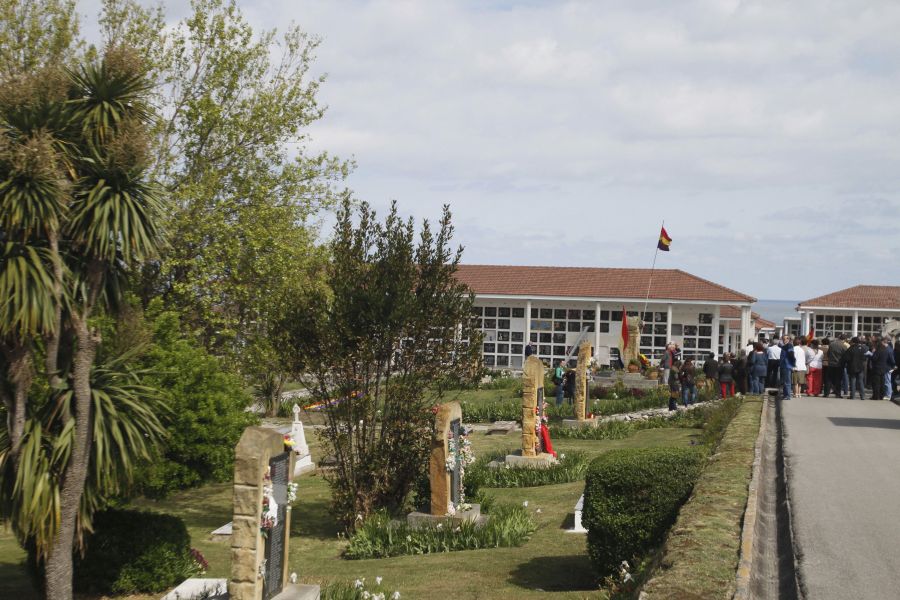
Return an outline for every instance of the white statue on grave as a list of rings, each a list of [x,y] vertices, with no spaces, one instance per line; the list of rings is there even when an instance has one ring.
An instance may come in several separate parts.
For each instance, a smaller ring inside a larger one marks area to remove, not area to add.
[[[314,468],[310,454],[309,448],[305,438],[305,434],[303,424],[300,420],[300,407],[295,403],[292,409],[294,417],[291,429],[291,438],[293,441],[293,449],[297,456],[295,462],[294,475],[296,476],[306,471]]]

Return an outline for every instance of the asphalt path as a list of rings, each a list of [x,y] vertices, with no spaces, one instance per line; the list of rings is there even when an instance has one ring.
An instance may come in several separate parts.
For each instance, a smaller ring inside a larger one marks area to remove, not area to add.
[[[900,557],[900,407],[888,401],[803,397],[784,401],[782,407],[785,467],[800,585],[808,600],[885,599],[900,598],[900,570],[897,565]]]

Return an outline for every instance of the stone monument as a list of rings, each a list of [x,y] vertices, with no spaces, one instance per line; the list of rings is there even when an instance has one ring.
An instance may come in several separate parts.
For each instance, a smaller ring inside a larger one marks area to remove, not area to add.
[[[306,439],[302,423],[299,418],[301,409],[297,404],[293,404],[293,413],[294,416],[291,429],[291,438],[293,441],[293,449],[295,456],[293,473],[294,477],[298,476],[303,473],[315,469]]]
[[[627,318],[627,326],[629,337],[629,342],[625,350],[622,359],[626,369],[632,360],[639,360],[639,352],[642,323],[640,317],[635,316]]]
[[[463,469],[460,452],[451,453],[449,440],[452,436],[458,449],[462,430],[462,411],[459,402],[450,402],[439,405],[436,412],[434,433],[431,442],[431,448],[429,460],[430,508],[429,513],[412,512],[407,517],[408,524],[415,527],[428,526],[447,520],[455,521],[482,520],[480,514],[480,506],[476,504],[464,504]],[[448,461],[453,458],[452,467],[448,469]]]
[[[580,345],[577,357],[576,377],[575,388],[575,416],[577,421],[585,421],[587,412],[586,408],[588,400],[588,394],[589,392],[587,378],[588,368],[592,354],[591,342],[585,341]]]
[[[319,598],[319,587],[287,584],[288,568],[287,563],[291,515],[290,498],[292,494],[293,452],[285,451],[284,436],[274,430],[260,427],[249,427],[243,432],[235,451],[233,506],[234,510],[231,543],[231,575],[228,588],[230,600],[277,600],[314,599]]]
[[[537,415],[538,407],[542,407],[544,396],[544,365],[536,356],[532,355],[526,359],[523,370],[522,419],[522,447],[519,453],[506,456],[505,463],[510,466],[541,467],[546,467],[556,463],[556,459],[550,454],[536,451],[538,439],[537,428],[538,424]]]

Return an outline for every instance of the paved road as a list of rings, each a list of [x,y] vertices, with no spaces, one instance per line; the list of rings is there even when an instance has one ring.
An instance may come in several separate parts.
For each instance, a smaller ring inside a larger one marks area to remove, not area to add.
[[[790,498],[801,585],[808,600],[885,599],[900,598],[900,571],[897,567],[900,556],[900,408],[890,402],[811,398],[803,397],[783,402],[785,468]]]

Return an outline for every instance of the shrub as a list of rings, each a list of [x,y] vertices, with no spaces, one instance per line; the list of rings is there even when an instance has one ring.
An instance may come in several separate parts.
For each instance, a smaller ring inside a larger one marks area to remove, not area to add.
[[[634,423],[625,421],[613,420],[600,423],[596,425],[586,425],[582,427],[574,427],[552,426],[550,428],[551,439],[572,439],[595,440],[607,440],[624,439],[634,433],[635,429]]]
[[[501,467],[497,468],[488,467],[488,463],[492,460],[500,459],[513,451],[506,451],[480,457],[466,469],[464,477],[465,488],[469,494],[476,493],[482,487],[506,488],[529,487],[566,483],[583,479],[589,463],[587,455],[583,452],[572,452],[565,455],[560,459],[559,463],[546,468],[537,469],[524,467],[518,468]]]
[[[522,415],[522,408],[521,401],[513,400],[509,400],[485,402],[474,402],[462,400],[460,403],[464,418],[467,423],[488,423],[496,421],[521,421]]]
[[[251,402],[239,378],[225,370],[217,358],[208,354],[198,343],[181,333],[181,325],[175,312],[161,312],[153,320],[153,343],[143,359],[145,367],[150,373],[143,383],[164,392],[173,417],[166,425],[169,435],[163,455],[139,470],[136,478],[139,490],[148,497],[161,498],[177,490],[200,485],[209,481],[226,481],[232,476],[234,448],[244,429],[257,422],[256,416],[244,411]]]
[[[373,599],[392,600],[400,600],[401,593],[386,586],[379,576],[375,581],[366,581],[366,578],[361,578],[351,582],[329,582],[321,588],[320,600],[369,600]]]
[[[74,567],[74,584],[76,590],[85,592],[122,594],[159,592],[201,573],[205,562],[198,552],[190,549],[190,537],[182,520],[175,516],[131,510],[107,510],[96,515],[94,521],[95,531],[86,539],[86,551],[83,558],[76,553]]]
[[[536,524],[525,508],[514,504],[498,504],[492,511],[489,520],[483,526],[470,521],[453,526],[450,521],[433,526],[416,529],[410,528],[405,521],[393,521],[384,510],[374,514],[357,528],[344,552],[344,557],[350,559],[385,558],[394,556],[422,554],[500,547],[517,547],[529,539],[536,529]]]
[[[588,530],[588,553],[598,576],[603,577],[613,574],[622,560],[633,560],[663,541],[664,535],[674,521],[681,505],[686,501],[701,470],[705,454],[702,450],[690,448],[644,448],[615,450],[605,453],[593,461],[587,472],[584,499],[583,523]]]

